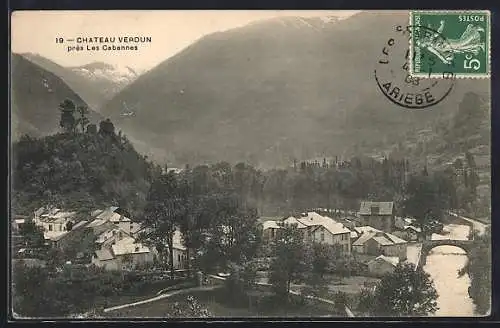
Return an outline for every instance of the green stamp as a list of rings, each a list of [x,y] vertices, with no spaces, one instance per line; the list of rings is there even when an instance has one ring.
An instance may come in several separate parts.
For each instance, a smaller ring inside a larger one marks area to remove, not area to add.
[[[490,78],[490,11],[481,11],[469,10],[467,11],[410,11],[410,26],[411,30],[409,63],[411,75],[416,77],[447,78],[451,76],[459,78]]]

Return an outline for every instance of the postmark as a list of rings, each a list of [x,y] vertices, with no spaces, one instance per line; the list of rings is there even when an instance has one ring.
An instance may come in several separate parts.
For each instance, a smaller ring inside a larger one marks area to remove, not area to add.
[[[437,104],[444,100],[451,92],[455,83],[455,74],[450,70],[444,70],[438,77],[437,73],[424,79],[410,74],[409,62],[413,60],[415,55],[410,52],[408,40],[415,34],[424,35],[434,35],[441,42],[445,43],[448,41],[444,37],[432,29],[423,27],[396,25],[384,45],[382,45],[374,71],[374,75],[377,86],[382,93],[388,100],[397,105],[409,109],[423,109],[428,108]],[[421,54],[420,61],[426,63],[431,69],[436,62],[432,55]],[[452,59],[450,66],[455,65]]]
[[[431,77],[440,77],[444,71],[454,73],[457,78],[490,78],[490,11],[410,11],[410,25],[415,27],[410,40],[410,75],[414,77],[426,78]],[[427,62],[421,60],[423,55],[433,57],[435,62],[432,66]],[[421,28],[436,30],[435,34],[418,33]],[[442,40],[444,36],[446,43]]]

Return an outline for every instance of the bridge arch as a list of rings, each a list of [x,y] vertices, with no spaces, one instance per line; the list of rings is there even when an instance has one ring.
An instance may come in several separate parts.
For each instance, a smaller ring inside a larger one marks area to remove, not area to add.
[[[422,243],[422,247],[420,253],[420,257],[418,265],[421,269],[425,266],[427,257],[432,249],[439,246],[454,246],[463,249],[466,253],[467,256],[469,256],[473,243],[473,240],[458,240],[445,239],[441,240],[427,240]]]

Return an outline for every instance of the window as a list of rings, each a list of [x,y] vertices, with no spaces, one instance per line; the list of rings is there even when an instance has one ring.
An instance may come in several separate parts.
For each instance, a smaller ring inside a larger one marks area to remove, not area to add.
[[[273,237],[274,239],[275,235],[275,230],[273,229],[271,229],[271,237]]]
[[[321,241],[323,242],[325,239],[325,234],[322,230],[321,235]]]
[[[53,231],[53,227],[52,224],[49,224],[49,231]]]
[[[181,257],[179,253],[178,256],[178,262],[181,262]]]

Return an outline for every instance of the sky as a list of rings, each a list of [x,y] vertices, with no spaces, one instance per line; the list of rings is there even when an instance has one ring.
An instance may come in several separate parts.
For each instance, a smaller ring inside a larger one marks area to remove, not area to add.
[[[127,66],[140,70],[146,70],[151,68],[180,51],[204,35],[242,26],[254,21],[283,16],[300,16],[304,17],[325,16],[336,16],[340,18],[346,18],[356,13],[357,11],[239,11],[192,11],[171,10],[167,11],[17,11],[11,15],[11,50],[16,53],[36,53],[64,66],[79,66],[95,61],[100,61],[115,65]],[[124,36],[144,36],[151,37],[151,43],[139,43],[137,51],[104,51],[101,44],[100,51],[86,51],[87,43],[81,43],[85,50],[68,52],[67,45],[77,45],[65,40],[80,37],[105,36],[118,38]],[[56,38],[64,38],[64,43],[56,43]]]

